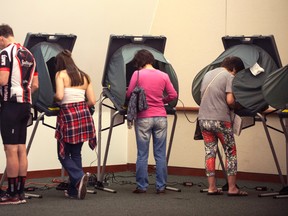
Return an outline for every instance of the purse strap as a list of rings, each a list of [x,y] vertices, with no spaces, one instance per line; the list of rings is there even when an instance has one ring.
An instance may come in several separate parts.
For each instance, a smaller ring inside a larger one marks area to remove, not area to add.
[[[202,99],[203,99],[208,89],[208,88],[212,83],[221,73],[225,72],[226,71],[222,71],[216,75],[210,82],[206,88],[203,94]]]
[[[138,69],[137,76],[136,86],[140,86],[138,85],[139,79],[139,71]]]

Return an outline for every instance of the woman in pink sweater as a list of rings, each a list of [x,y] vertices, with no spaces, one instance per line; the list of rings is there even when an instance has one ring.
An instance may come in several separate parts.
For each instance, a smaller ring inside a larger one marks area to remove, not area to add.
[[[142,111],[137,113],[137,118],[135,122],[135,130],[137,145],[136,179],[137,187],[133,192],[136,193],[145,193],[149,184],[148,183],[148,173],[147,169],[148,161],[150,139],[152,134],[153,144],[153,151],[156,164],[156,193],[164,193],[166,185],[167,177],[166,150],[167,126],[167,116],[164,104],[165,104],[177,98],[177,93],[172,84],[167,74],[154,68],[153,65],[155,60],[152,53],[144,49],[137,52],[133,60],[137,69],[132,75],[126,95],[128,100],[130,97],[132,92],[136,85],[138,76],[138,85],[144,89],[148,106],[148,109]],[[165,90],[165,97],[163,94]]]

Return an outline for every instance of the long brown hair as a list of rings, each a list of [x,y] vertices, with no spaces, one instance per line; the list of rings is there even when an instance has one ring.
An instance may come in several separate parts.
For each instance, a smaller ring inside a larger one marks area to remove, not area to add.
[[[71,86],[80,86],[84,84],[84,76],[87,80],[88,84],[90,83],[90,79],[89,75],[84,72],[77,67],[72,58],[72,55],[70,51],[68,50],[63,50],[63,51],[59,53],[56,57],[55,62],[56,60],[56,66],[55,68],[57,72],[62,70],[66,70],[69,77],[71,81]]]

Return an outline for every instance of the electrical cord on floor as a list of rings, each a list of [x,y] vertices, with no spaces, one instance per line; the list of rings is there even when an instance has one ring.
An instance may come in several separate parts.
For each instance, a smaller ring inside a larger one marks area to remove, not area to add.
[[[135,173],[132,175],[116,175],[113,173],[107,173],[105,177],[104,178],[104,182],[109,183],[109,182],[121,185],[136,185],[136,183],[135,181],[127,180],[123,180],[121,179],[134,178],[136,177]],[[207,185],[206,185],[202,182],[195,183],[191,182],[179,182],[175,181],[171,182],[167,181],[167,186],[174,186],[179,185],[190,186],[207,187]],[[153,177],[153,174],[149,173],[149,177]],[[148,184],[150,185],[155,185],[155,183],[153,182],[151,183]]]
[[[25,189],[23,189],[27,192],[29,192],[39,190],[48,190],[54,188],[56,188],[58,184],[54,183],[50,184],[46,183],[34,182],[27,182],[25,185]]]

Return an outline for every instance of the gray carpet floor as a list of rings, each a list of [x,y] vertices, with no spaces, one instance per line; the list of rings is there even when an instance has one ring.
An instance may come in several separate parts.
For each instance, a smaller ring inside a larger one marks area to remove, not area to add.
[[[181,191],[179,192],[167,190],[165,194],[156,194],[154,185],[155,179],[155,175],[151,174],[149,178],[150,185],[146,194],[133,194],[132,191],[136,188],[135,179],[135,174],[132,172],[122,172],[120,173],[108,173],[105,177],[105,188],[114,189],[115,193],[108,192],[94,188],[94,184],[95,178],[91,178],[88,189],[96,194],[88,193],[85,200],[68,199],[64,197],[64,192],[55,188],[60,185],[52,182],[54,178],[32,179],[28,179],[26,187],[34,191],[26,192],[36,195],[41,195],[43,198],[35,198],[27,199],[27,204],[0,206],[0,216],[18,216],[22,215],[27,216],[77,216],[103,216],[137,216],[146,216],[153,215],[168,216],[173,215],[186,216],[197,216],[208,215],[219,216],[227,215],[232,216],[236,215],[267,216],[288,216],[288,198],[278,199],[271,197],[260,197],[257,195],[265,193],[276,192],[283,188],[281,184],[277,184],[264,182],[238,181],[238,185],[240,189],[248,191],[249,196],[245,197],[229,197],[225,191],[224,195],[216,196],[209,196],[204,192],[199,191],[207,187],[207,182],[205,177],[182,176],[175,176],[169,175],[168,180],[168,186]],[[267,191],[257,191],[255,188],[259,186],[263,186],[267,187]],[[217,183],[221,188],[225,183],[225,180],[219,179]],[[184,182],[192,183],[192,186],[183,186]]]

